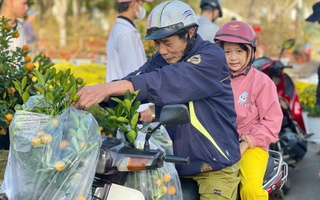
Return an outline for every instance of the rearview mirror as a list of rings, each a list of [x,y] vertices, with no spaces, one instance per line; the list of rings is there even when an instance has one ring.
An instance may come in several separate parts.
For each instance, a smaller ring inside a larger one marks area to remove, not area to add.
[[[282,45],[282,47],[279,57],[279,61],[281,58],[284,50],[289,49],[295,44],[295,39],[290,39],[286,40]]]
[[[183,104],[176,104],[172,105],[167,105],[162,108],[160,116],[160,123],[165,126],[170,126],[174,125],[185,124],[189,122],[190,120],[189,112],[187,106]]]
[[[283,43],[282,48],[283,49],[290,49],[292,46],[293,48],[293,46],[295,43],[295,39],[290,39],[288,40],[287,40]]]
[[[174,104],[172,105],[165,105],[162,109],[160,115],[159,124],[154,128],[150,131],[148,131],[145,137],[144,150],[146,151],[150,151],[150,147],[149,140],[151,136],[161,125],[166,126],[170,126],[189,123],[190,119],[190,118],[187,106],[183,104]]]

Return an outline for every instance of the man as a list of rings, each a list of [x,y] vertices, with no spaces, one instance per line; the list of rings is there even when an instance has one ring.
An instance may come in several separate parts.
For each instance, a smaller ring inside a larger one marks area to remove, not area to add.
[[[306,21],[311,22],[318,22],[320,25],[320,2],[315,3],[312,7],[313,11],[313,12],[306,20]],[[317,73],[318,75],[318,83],[316,95],[316,105],[320,105],[320,80],[319,82],[320,78],[320,67],[319,65]]]
[[[215,22],[218,17],[222,17],[222,12],[219,0],[201,0],[200,5],[201,10],[201,14],[199,18],[198,19],[199,27],[198,34],[205,40],[207,40],[214,43],[213,39],[215,35],[219,28],[219,26],[215,24]]]
[[[312,6],[313,12],[306,20],[306,21],[311,22],[318,22],[319,25],[320,23],[320,2],[317,2]],[[316,105],[319,105],[320,107],[320,66],[319,64],[317,72],[318,76],[318,83],[316,93]],[[320,150],[316,153],[320,155]]]
[[[0,17],[4,17],[10,20],[8,24],[12,27],[13,30],[18,30],[19,34],[19,38],[13,38],[9,41],[10,43],[10,50],[16,51],[16,47],[22,47],[25,43],[25,38],[24,34],[23,27],[20,21],[17,20],[17,18],[23,18],[26,14],[29,8],[28,1],[29,0],[4,0],[2,1],[1,2],[1,6]]]
[[[23,27],[21,23],[17,18],[23,18],[26,14],[29,8],[28,4],[28,0],[2,0],[4,1],[0,1],[0,5],[1,9],[0,13],[0,17],[4,17],[10,20],[8,23],[11,27],[12,31],[17,30],[19,34],[19,38],[11,38],[9,41],[9,50],[14,51],[16,51],[17,46],[18,47],[22,48],[25,43],[25,39],[24,34]],[[9,145],[10,143],[9,138],[9,134],[5,134],[7,135],[0,135],[0,149],[9,149]]]
[[[120,79],[124,77],[133,71],[139,68],[142,64],[146,62],[146,56],[144,48],[141,40],[139,31],[135,27],[134,21],[139,19],[143,19],[147,11],[142,7],[144,2],[152,2],[152,0],[118,0],[117,6],[117,10],[119,14],[109,36],[106,48],[108,60],[106,79],[106,83],[116,79]]]
[[[74,107],[88,109],[91,105],[103,102],[108,102],[111,96],[122,96],[128,89],[132,92],[140,90],[135,100],[147,100],[158,106],[162,106],[170,104],[184,104],[188,106],[190,114],[190,123],[167,128],[173,142],[174,154],[178,156],[190,156],[190,165],[175,164],[179,175],[198,182],[201,199],[236,199],[239,180],[240,155],[238,134],[236,130],[236,117],[234,106],[233,95],[230,83],[229,72],[224,53],[220,47],[202,39],[197,33],[198,22],[196,16],[190,6],[180,1],[167,1],[160,4],[153,9],[148,18],[146,40],[153,40],[158,51],[139,69],[121,80],[97,85],[83,87],[78,93],[81,99],[75,103]]]
[[[151,2],[154,0],[118,0],[117,6],[117,10],[119,13],[119,15],[109,37],[106,49],[108,58],[106,76],[106,82],[110,82],[110,81],[123,78],[131,72],[136,70],[146,62],[146,54],[141,40],[139,31],[136,28],[133,21],[145,18],[146,10],[142,7],[144,2]],[[148,122],[152,121],[152,112],[149,106],[142,106],[139,110],[140,116],[140,120],[144,122]]]

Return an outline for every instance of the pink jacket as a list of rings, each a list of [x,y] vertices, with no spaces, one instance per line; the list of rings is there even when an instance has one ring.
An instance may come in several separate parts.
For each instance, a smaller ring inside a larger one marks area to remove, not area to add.
[[[235,107],[237,115],[236,121],[238,126],[237,129],[240,137],[247,135],[252,139],[254,147],[259,147],[267,151],[270,143],[275,143],[278,139],[278,134],[281,128],[283,116],[279,102],[275,84],[273,82],[267,75],[254,68],[251,68],[246,76],[239,76],[231,79],[231,83],[234,95]]]

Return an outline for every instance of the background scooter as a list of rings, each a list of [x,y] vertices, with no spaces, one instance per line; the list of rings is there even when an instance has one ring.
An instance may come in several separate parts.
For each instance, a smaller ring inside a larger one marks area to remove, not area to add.
[[[160,117],[160,122],[158,126],[146,134],[146,140],[144,150],[137,149],[115,138],[108,138],[103,141],[100,157],[97,169],[97,173],[93,185],[93,189],[94,199],[102,199],[104,200],[108,198],[108,190],[113,183],[124,185],[128,171],[153,169],[162,167],[164,162],[170,162],[184,164],[188,164],[190,158],[186,157],[182,157],[166,155],[161,150],[150,150],[148,147],[148,140],[153,132],[162,125],[175,125],[189,122],[189,115],[187,107],[184,105],[171,105],[163,107]],[[263,187],[269,192],[269,199],[284,199],[281,189],[286,180],[288,169],[287,164],[282,160],[282,155],[278,152],[270,150],[268,166],[265,175]],[[184,199],[188,200],[199,199],[198,187],[195,181],[190,181],[186,183],[182,179],[181,183]]]
[[[292,68],[292,66],[288,66],[284,65],[281,59],[284,50],[289,49],[294,45],[295,41],[294,39],[289,39],[283,43],[281,51],[278,60],[276,60],[266,57],[262,57],[255,60],[253,64],[254,67],[268,75],[274,82],[277,88],[278,95],[280,103],[284,116],[278,142],[270,146],[270,149],[281,152],[283,156],[284,161],[291,167],[295,167],[295,163],[299,161],[303,158],[307,151],[307,138],[313,134],[307,134],[302,116],[302,109],[297,93],[295,86],[292,80],[289,75],[284,72],[284,68]],[[290,189],[291,184],[289,175],[287,183],[283,187],[283,191],[285,195]]]

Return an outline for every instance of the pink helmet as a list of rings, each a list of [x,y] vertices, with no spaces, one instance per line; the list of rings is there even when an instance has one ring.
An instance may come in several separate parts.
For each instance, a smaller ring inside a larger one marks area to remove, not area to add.
[[[231,21],[226,23],[217,31],[217,32],[214,39],[215,42],[224,41],[226,42],[239,43],[249,44],[254,50],[255,52],[256,46],[256,36],[254,31],[251,26],[243,22],[237,21]]]

